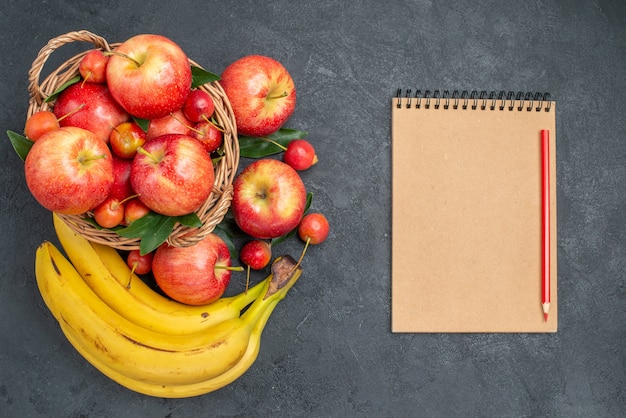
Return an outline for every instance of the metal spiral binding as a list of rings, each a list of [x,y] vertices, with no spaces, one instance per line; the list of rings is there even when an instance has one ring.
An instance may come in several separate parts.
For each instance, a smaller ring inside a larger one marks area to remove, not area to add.
[[[529,112],[533,110],[550,112],[552,105],[550,93],[530,92],[471,90],[464,90],[460,92],[456,89],[451,93],[447,90],[442,91],[438,90],[425,90],[423,94],[418,88],[413,95],[412,89],[406,89],[403,96],[403,90],[398,87],[396,95],[396,107],[401,109],[404,98],[404,108],[423,108],[428,109],[432,107],[439,109],[443,102],[443,109],[465,109],[496,110],[503,111],[507,109],[511,111],[515,110],[520,111],[525,110]]]

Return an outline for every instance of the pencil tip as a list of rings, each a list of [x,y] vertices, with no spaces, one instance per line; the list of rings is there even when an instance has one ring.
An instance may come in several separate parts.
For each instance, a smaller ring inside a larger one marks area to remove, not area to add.
[[[544,321],[547,322],[548,320],[548,313],[544,313]]]

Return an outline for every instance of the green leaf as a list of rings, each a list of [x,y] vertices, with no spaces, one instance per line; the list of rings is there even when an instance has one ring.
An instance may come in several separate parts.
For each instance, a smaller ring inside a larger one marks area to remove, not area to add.
[[[133,116],[133,119],[136,124],[145,132],[149,131],[148,130],[150,121],[149,120],[140,118]]]
[[[30,140],[24,136],[12,131],[8,130],[7,134],[11,142],[14,149],[18,155],[22,160],[25,160],[27,155],[34,143],[34,142]]]
[[[286,240],[290,238],[296,234],[298,229],[297,227],[295,228],[289,232],[279,237],[275,238],[271,240],[271,244],[272,246],[277,245]],[[310,207],[312,202],[313,195],[311,192],[307,193],[307,197],[305,205],[305,208],[303,216],[307,213]]]
[[[259,137],[239,136],[240,156],[248,158],[261,158],[282,152],[289,142],[295,139],[304,139],[309,134],[305,131],[287,128],[282,128],[273,134],[266,137]]]
[[[54,93],[44,100],[46,103],[49,102],[53,101],[60,93],[68,87],[80,81],[81,77],[77,75],[66,82],[57,89]]]
[[[192,88],[196,88],[200,86],[211,82],[220,80],[220,76],[205,70],[199,67],[193,65],[191,66],[192,76]]]
[[[177,217],[171,217],[162,215],[154,212],[151,212],[146,215],[136,220],[126,227],[116,231],[120,236],[128,238],[140,238],[140,251],[142,255],[151,252],[160,246],[168,237],[171,233],[177,221]]]
[[[177,221],[176,217],[161,216],[161,217],[152,230],[141,238],[140,247],[140,254],[143,255],[147,254],[155,250],[163,243],[164,243],[172,232]]]
[[[183,225],[187,226],[188,227],[200,227],[202,226],[202,222],[195,212],[190,213],[190,214],[177,217],[177,221]]]

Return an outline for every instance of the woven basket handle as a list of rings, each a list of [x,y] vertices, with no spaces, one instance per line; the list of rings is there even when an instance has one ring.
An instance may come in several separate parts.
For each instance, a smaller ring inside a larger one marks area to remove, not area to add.
[[[97,48],[108,52],[112,49],[105,39],[86,30],[81,30],[67,33],[51,39],[39,52],[33,63],[29,72],[29,85],[28,90],[31,98],[31,102],[35,101],[37,104],[41,104],[51,92],[47,92],[43,91],[40,83],[40,75],[44,65],[53,52],[62,46],[69,43],[78,41],[91,43]],[[62,70],[76,70],[71,68],[63,68],[63,66],[48,77],[58,77],[66,74]]]

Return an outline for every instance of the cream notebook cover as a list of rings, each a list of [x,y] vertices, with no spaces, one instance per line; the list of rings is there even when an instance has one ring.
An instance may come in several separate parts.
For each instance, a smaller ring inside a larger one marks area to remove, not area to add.
[[[556,103],[546,94],[510,94],[491,92],[415,93],[399,91],[392,103],[392,332],[507,333],[556,333],[558,317],[557,289],[556,170]],[[540,131],[550,130],[550,284],[551,302],[548,320],[544,320],[542,309],[542,176]]]

